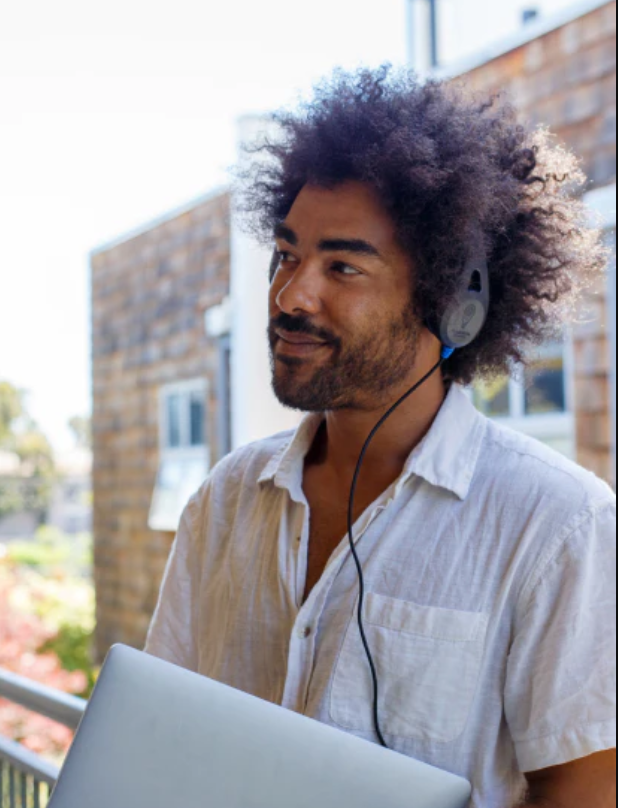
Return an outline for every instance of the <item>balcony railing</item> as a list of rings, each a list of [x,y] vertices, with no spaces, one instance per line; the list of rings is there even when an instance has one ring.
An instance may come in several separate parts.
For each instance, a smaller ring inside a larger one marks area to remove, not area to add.
[[[44,808],[47,804],[51,791],[57,780],[59,769],[19,744],[0,736],[0,808]],[[86,702],[73,696],[60,692],[0,669],[0,697],[72,729],[76,729],[85,710]]]

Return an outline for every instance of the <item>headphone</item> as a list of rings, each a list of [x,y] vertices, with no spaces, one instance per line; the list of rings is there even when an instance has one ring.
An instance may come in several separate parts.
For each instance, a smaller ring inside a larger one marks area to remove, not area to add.
[[[483,244],[481,235],[477,233],[468,259],[462,272],[457,292],[441,318],[428,318],[425,323],[429,329],[441,342],[445,349],[456,351],[468,346],[477,339],[484,327],[488,317],[491,299],[487,253]]]
[[[480,229],[475,235],[454,296],[442,316],[427,317],[424,324],[440,341],[442,345],[440,360],[416,385],[394,404],[373,429],[361,452],[352,483],[348,506],[348,537],[359,580],[359,593],[357,617],[360,636],[370,668],[373,685],[373,719],[375,732],[381,745],[388,749],[381,727],[379,708],[379,683],[377,670],[364,625],[365,582],[363,568],[357,551],[353,533],[354,509],[354,498],[363,462],[370,444],[375,435],[394,411],[428,381],[456,352],[472,344],[480,335],[487,321],[491,304],[490,282],[487,252]],[[279,254],[276,250],[270,268],[270,280],[272,285],[279,262]]]

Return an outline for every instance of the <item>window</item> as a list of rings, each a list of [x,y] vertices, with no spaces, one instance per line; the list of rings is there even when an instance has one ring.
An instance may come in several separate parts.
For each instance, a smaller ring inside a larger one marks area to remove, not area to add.
[[[192,382],[186,384],[164,388],[161,394],[161,407],[163,415],[162,442],[162,450],[167,451],[204,447],[206,443],[205,421],[206,417],[206,384],[201,382]]]
[[[191,447],[197,447],[204,446],[206,442],[205,435],[205,402],[201,393],[191,393],[189,404],[190,419],[189,432],[189,442]]]
[[[553,343],[543,348],[526,369],[524,385],[524,411],[526,416],[533,416],[555,414],[562,414],[567,412],[567,382],[565,370],[565,362],[564,345],[560,343]]]
[[[476,384],[472,392],[473,400],[478,409],[489,417],[506,422],[510,426],[542,441],[571,458],[575,457],[575,429],[572,399],[573,374],[572,369],[572,348],[570,340],[550,343],[537,351],[531,358],[526,368],[512,377],[504,377],[494,381]]]
[[[173,533],[177,530],[183,510],[191,496],[197,491],[206,478],[210,469],[210,452],[207,436],[207,402],[208,386],[205,380],[194,380],[164,387],[160,393],[160,463],[149,518],[149,528]]]
[[[167,421],[166,448],[180,448],[182,443],[181,434],[182,400],[182,396],[177,394],[167,396],[165,405]]]

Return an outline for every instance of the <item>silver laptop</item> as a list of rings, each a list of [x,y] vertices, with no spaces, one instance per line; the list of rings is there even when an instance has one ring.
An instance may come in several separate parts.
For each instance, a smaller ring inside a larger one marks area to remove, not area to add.
[[[461,779],[237,691],[127,647],[115,646],[110,652],[51,799],[50,808],[349,808],[465,808],[471,796],[470,784]]]

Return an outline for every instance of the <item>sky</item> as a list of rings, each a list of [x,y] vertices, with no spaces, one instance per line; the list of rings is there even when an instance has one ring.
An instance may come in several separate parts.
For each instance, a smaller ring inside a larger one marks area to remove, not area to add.
[[[90,412],[88,255],[92,249],[226,182],[236,154],[236,120],[245,113],[267,111],[290,103],[335,67],[375,66],[386,61],[402,65],[407,59],[406,0],[382,0],[378,3],[353,0],[259,0],[173,0],[108,0],[96,3],[79,0],[0,2],[0,377],[27,391],[32,412],[59,451],[70,447],[69,417]],[[518,29],[523,8],[535,7],[546,14],[571,5],[574,0],[441,0],[442,54],[449,64]]]

